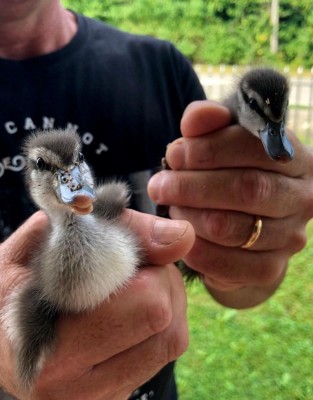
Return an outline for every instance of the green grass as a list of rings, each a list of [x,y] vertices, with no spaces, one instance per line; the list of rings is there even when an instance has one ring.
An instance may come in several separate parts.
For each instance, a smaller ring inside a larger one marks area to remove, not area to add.
[[[311,237],[306,248],[291,259],[288,275],[276,294],[264,304],[254,309],[241,311],[223,308],[208,297],[201,284],[196,284],[188,289],[188,313],[190,332],[190,347],[177,364],[176,371],[180,400],[313,400],[313,225],[310,225],[308,233]]]

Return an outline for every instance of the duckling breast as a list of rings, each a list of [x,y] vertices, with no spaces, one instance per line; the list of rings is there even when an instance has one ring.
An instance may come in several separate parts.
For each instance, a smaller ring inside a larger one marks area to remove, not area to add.
[[[78,312],[94,308],[128,282],[134,276],[139,260],[139,252],[137,242],[134,235],[116,222],[108,221],[99,221],[92,215],[77,217],[68,225],[66,230],[61,226],[54,226],[49,239],[34,261],[37,267],[43,297],[63,311]]]

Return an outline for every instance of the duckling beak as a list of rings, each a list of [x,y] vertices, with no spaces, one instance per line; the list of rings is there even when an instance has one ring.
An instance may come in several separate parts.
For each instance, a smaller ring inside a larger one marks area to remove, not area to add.
[[[73,212],[80,215],[85,215],[91,213],[93,209],[93,205],[92,204],[96,197],[95,193],[91,185],[88,181],[88,179],[83,179],[85,178],[79,166],[75,166],[68,170],[64,170],[60,169],[56,171],[57,181],[57,194],[60,202],[66,205],[69,205]]]
[[[263,130],[259,131],[260,138],[262,142],[266,152],[270,158],[277,161],[278,160],[285,162],[292,160],[294,155],[294,151],[293,147],[288,138],[285,131],[284,122],[282,121],[277,123],[270,121]]]

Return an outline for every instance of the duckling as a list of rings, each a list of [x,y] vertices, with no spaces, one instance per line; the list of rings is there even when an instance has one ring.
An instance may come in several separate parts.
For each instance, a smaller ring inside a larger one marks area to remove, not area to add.
[[[234,93],[223,102],[231,111],[235,120],[251,133],[260,138],[267,154],[273,160],[289,161],[293,159],[294,153],[293,147],[286,134],[285,127],[288,111],[289,84],[286,78],[275,70],[268,68],[256,68],[249,71],[242,76]]]
[[[2,318],[6,325],[8,335],[12,343],[18,379],[23,387],[29,391],[33,382],[53,348],[57,318],[62,313],[76,313],[92,310],[127,283],[134,275],[140,259],[140,252],[137,240],[132,233],[119,223],[118,218],[123,208],[128,205],[129,193],[127,186],[121,182],[113,182],[95,187],[92,173],[81,152],[81,144],[79,136],[71,130],[53,130],[47,132],[39,131],[28,137],[25,144],[26,172],[26,182],[31,196],[36,204],[45,211],[50,220],[50,226],[46,235],[38,244],[38,248],[30,261],[32,276],[28,282],[12,294]]]

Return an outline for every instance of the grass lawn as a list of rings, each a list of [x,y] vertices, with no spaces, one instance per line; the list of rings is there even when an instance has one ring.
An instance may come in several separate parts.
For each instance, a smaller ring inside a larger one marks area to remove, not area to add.
[[[195,284],[188,289],[189,305],[188,313],[190,332],[190,347],[177,364],[176,371],[180,400],[313,400],[313,223],[308,228],[309,242],[305,249],[291,259],[288,275],[280,288],[273,297],[264,304],[252,310],[239,311],[223,308],[210,299],[200,284]]]

